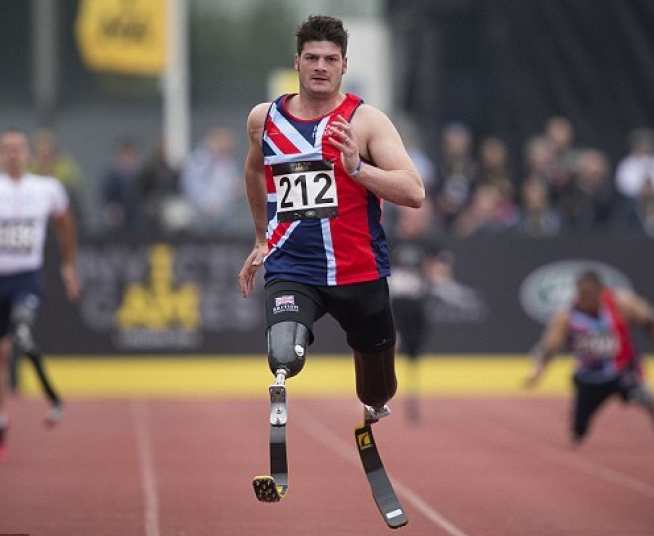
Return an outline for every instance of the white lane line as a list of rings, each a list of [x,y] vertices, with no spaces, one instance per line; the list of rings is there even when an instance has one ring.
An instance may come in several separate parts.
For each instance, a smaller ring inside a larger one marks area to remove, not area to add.
[[[328,427],[297,409],[293,409],[294,413],[300,417],[299,422],[308,434],[321,444],[327,447],[342,458],[358,467],[361,465],[352,445],[347,443]],[[432,507],[413,490],[398,480],[390,478],[399,495],[405,499],[418,511],[431,522],[441,528],[450,536],[470,536],[455,525],[444,516]]]
[[[588,460],[576,459],[570,459],[568,454],[557,451],[550,447],[540,447],[541,455],[562,464],[591,476],[603,479],[612,484],[620,485],[631,490],[642,494],[650,498],[654,499],[654,487],[622,472],[602,466]]]
[[[137,443],[142,488],[144,499],[144,508],[145,536],[160,536],[159,519],[159,504],[157,490],[157,482],[151,443],[151,437],[148,425],[148,410],[145,402],[131,401],[131,412]]]

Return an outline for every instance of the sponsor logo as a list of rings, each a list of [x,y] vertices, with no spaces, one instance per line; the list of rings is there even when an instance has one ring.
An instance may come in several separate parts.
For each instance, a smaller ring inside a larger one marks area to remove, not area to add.
[[[294,305],[295,303],[295,299],[293,295],[283,295],[285,296],[276,297],[275,300],[275,306],[277,307],[285,305]]]
[[[210,340],[225,334],[249,332],[260,324],[261,314],[257,300],[243,300],[237,286],[233,284],[232,274],[239,271],[244,251],[242,247],[222,244],[210,245],[203,243],[175,244],[162,242],[146,243],[133,246],[113,243],[88,244],[81,247],[78,263],[84,290],[79,307],[84,337],[93,337],[95,346],[103,351],[158,351],[173,352],[195,350],[205,351]]]
[[[308,171],[309,167],[309,163],[307,162],[299,161],[301,162],[294,162],[290,164],[291,171],[295,173]]]
[[[118,340],[126,347],[155,347],[159,344],[163,347],[174,346],[176,342],[179,347],[193,347],[198,343],[200,320],[200,292],[198,286],[191,283],[177,285],[174,280],[173,264],[174,260],[174,251],[169,245],[158,244],[152,247],[150,254],[150,276],[149,281],[131,283],[126,286],[121,305],[116,313],[116,322],[119,332]]]
[[[273,314],[278,314],[286,312],[299,312],[299,307],[295,303],[295,295],[283,295],[281,296],[275,297],[273,309]]]
[[[580,259],[554,262],[540,267],[528,275],[523,282],[520,289],[520,302],[527,315],[532,319],[545,324],[553,313],[570,305],[575,293],[575,282],[580,273],[587,270],[595,270],[600,276],[606,285],[612,288],[632,289],[632,285],[628,277],[615,268],[603,262]]]
[[[358,434],[357,435],[357,443],[360,450],[364,450],[373,446],[371,435],[367,430]]]

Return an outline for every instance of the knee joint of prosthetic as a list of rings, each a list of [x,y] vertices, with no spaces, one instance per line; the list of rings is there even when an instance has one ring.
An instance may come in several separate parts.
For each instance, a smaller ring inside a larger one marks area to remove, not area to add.
[[[13,306],[11,313],[11,323],[15,343],[20,352],[29,354],[37,352],[37,346],[34,339],[33,333],[38,305],[38,299],[33,295]]]
[[[271,371],[276,374],[277,370],[282,369],[287,372],[287,377],[292,377],[299,373],[302,369],[305,363],[306,351],[309,340],[309,331],[307,327],[300,323],[292,321],[286,321],[275,324],[269,328],[267,336],[268,348],[268,360]]]

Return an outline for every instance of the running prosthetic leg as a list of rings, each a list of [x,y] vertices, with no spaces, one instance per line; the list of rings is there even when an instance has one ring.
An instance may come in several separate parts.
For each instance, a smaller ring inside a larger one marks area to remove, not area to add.
[[[27,356],[31,362],[34,368],[40,383],[45,394],[52,407],[50,414],[57,414],[59,417],[53,420],[50,416],[46,417],[46,425],[49,421],[55,423],[61,420],[62,404],[61,400],[52,383],[46,371],[42,354],[35,341],[33,330],[36,319],[36,308],[39,300],[35,297],[28,297],[22,302],[15,306],[11,313],[11,318],[14,328],[13,332],[16,348],[19,353]]]
[[[384,467],[372,431],[372,425],[384,417],[390,414],[390,409],[386,405],[381,408],[373,408],[369,406],[364,406],[364,424],[354,431],[358,452],[376,504],[386,524],[393,529],[401,527],[408,523],[408,518],[394,491]]]
[[[287,403],[285,381],[287,374],[286,369],[277,369],[275,382],[269,388],[271,405],[270,418],[270,475],[256,476],[253,480],[253,486],[255,494],[258,500],[264,502],[278,502],[285,497],[288,491],[288,472],[286,446]]]

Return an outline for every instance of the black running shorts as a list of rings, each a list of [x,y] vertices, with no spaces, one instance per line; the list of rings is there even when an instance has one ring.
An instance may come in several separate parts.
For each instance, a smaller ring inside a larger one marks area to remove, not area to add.
[[[29,299],[35,302],[37,308],[42,294],[42,288],[40,278],[40,274],[37,270],[8,275],[0,275],[0,338],[6,336],[10,330],[10,319],[12,308],[16,306],[21,300]]]
[[[390,304],[387,280],[383,278],[375,281],[341,286],[315,286],[295,282],[274,280],[265,286],[267,329],[280,322],[293,321],[301,323],[307,327],[311,333],[311,343],[313,340],[313,323],[327,313],[334,317],[346,332],[348,344],[355,350],[364,353],[372,353],[387,349],[395,344],[395,329]]]

